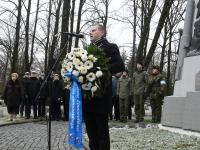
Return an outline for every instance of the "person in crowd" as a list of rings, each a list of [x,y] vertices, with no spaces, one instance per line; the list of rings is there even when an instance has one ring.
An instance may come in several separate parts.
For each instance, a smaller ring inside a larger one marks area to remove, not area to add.
[[[133,90],[134,98],[135,110],[136,120],[134,121],[135,123],[142,122],[143,122],[145,114],[145,111],[144,106],[145,100],[144,96],[146,88],[147,80],[147,75],[146,71],[143,70],[143,63],[141,62],[137,62],[136,65],[136,69],[137,69],[134,73],[132,78]]]
[[[57,120],[58,122],[61,118],[61,110],[60,106],[61,108],[62,92],[62,86],[59,80],[59,75],[57,74],[56,73],[53,77],[53,81],[51,85],[50,97],[51,109],[51,114],[52,120]]]
[[[159,66],[155,65],[153,65],[151,70],[151,74],[148,79],[147,89],[147,93],[149,97],[152,111],[152,123],[160,123],[161,119],[161,116],[163,100],[165,91],[165,87],[166,83],[163,76],[160,72]]]
[[[63,120],[65,121],[69,121],[69,104],[70,90],[65,87],[64,89],[63,87],[62,94],[62,99],[64,110],[64,116]]]
[[[24,99],[22,99],[22,101],[20,105],[20,117],[22,118],[24,114],[24,109],[25,111],[25,118],[27,115],[27,101],[28,101],[26,88],[27,82],[30,76],[30,73],[29,72],[25,72],[25,74],[22,79],[21,81],[24,91]]]
[[[45,108],[47,99],[49,92],[49,86],[48,82],[45,82],[45,75],[43,72],[40,76],[40,79],[39,80],[41,89],[39,90],[41,90],[38,98],[38,117],[45,117],[46,111],[45,113]],[[43,84],[43,88],[42,86]]]
[[[17,114],[19,114],[19,110],[20,104],[23,98],[23,87],[21,83],[18,78],[18,74],[17,73],[13,73],[11,74],[11,78],[8,82],[6,86],[3,94],[2,99],[4,99],[4,101],[7,107],[7,110],[9,114],[9,119],[7,120],[11,121],[14,121],[16,118]]]
[[[83,117],[86,127],[87,132],[89,139],[89,144],[90,150],[110,150],[110,140],[108,122],[108,116],[110,112],[112,99],[112,81],[110,77],[110,84],[108,88],[106,89],[107,91],[106,95],[102,98],[98,98],[96,97],[91,100],[84,102],[83,103]],[[111,75],[113,75],[124,70],[124,64],[119,52],[119,50],[116,44],[109,43],[106,38],[106,27],[100,24],[95,24],[91,26],[89,35],[92,43],[91,44],[103,49],[106,54],[110,59],[110,69]]]
[[[133,97],[132,92],[130,96],[129,95],[128,104],[128,119],[131,120],[132,118],[132,108],[134,105]]]
[[[120,121],[123,122],[127,122],[128,113],[129,99],[130,95],[131,97],[132,90],[131,90],[132,88],[131,79],[128,75],[128,70],[124,70],[126,71],[123,71],[122,75],[119,79],[117,83],[117,94],[119,98],[119,102],[120,114]]]
[[[31,74],[30,78],[28,79],[26,87],[28,99],[27,106],[27,114],[26,119],[30,119],[31,109],[32,104],[33,106],[33,111],[34,119],[37,119],[37,102],[36,98],[40,88],[40,83],[37,77],[37,75],[35,71],[32,71]]]
[[[119,105],[119,97],[117,95],[117,84],[119,77],[120,79],[121,73],[118,73],[112,76],[112,102],[110,116],[110,120],[113,120],[113,106],[114,108],[114,120],[116,121],[120,120],[120,116]]]

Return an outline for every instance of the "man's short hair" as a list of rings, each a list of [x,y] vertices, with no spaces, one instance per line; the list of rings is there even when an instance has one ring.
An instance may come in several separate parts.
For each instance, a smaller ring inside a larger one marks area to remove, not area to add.
[[[25,72],[25,75],[30,75],[30,73],[29,72]]]
[[[107,31],[106,32],[106,27],[104,25],[97,23],[95,23],[91,26],[98,26],[98,28],[99,30],[104,32],[104,36],[102,37],[106,37]]]

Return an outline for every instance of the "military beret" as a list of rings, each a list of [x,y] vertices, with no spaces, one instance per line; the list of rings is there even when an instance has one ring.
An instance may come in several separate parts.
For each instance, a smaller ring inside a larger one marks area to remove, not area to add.
[[[151,69],[158,69],[156,70],[160,71],[160,67],[157,65],[153,65]]]

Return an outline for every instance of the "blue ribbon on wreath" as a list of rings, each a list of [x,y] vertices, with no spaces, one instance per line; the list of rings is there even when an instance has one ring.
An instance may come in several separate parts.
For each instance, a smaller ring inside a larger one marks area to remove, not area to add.
[[[78,81],[77,77],[72,74],[71,72],[67,72],[64,76],[66,76],[72,79],[72,83],[70,89],[70,95],[69,110],[69,114],[68,131],[68,141],[69,145],[73,145],[75,149],[76,148],[81,148],[82,146],[82,97],[81,88],[78,82]]]

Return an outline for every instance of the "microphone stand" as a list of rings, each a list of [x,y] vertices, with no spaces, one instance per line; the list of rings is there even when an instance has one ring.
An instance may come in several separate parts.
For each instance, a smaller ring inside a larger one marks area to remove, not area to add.
[[[53,70],[57,64],[65,48],[66,48],[67,42],[66,43],[60,52],[56,60],[53,65],[48,72],[47,76],[46,76],[44,81],[43,82],[37,95],[35,99],[35,101],[37,100],[40,94],[42,89],[43,89],[45,84],[46,84],[48,79],[49,79],[51,74],[53,71]],[[48,126],[48,130],[49,128],[48,133],[48,149],[51,150],[51,99],[50,97],[49,108],[49,113]],[[69,34],[68,36],[70,36]]]

